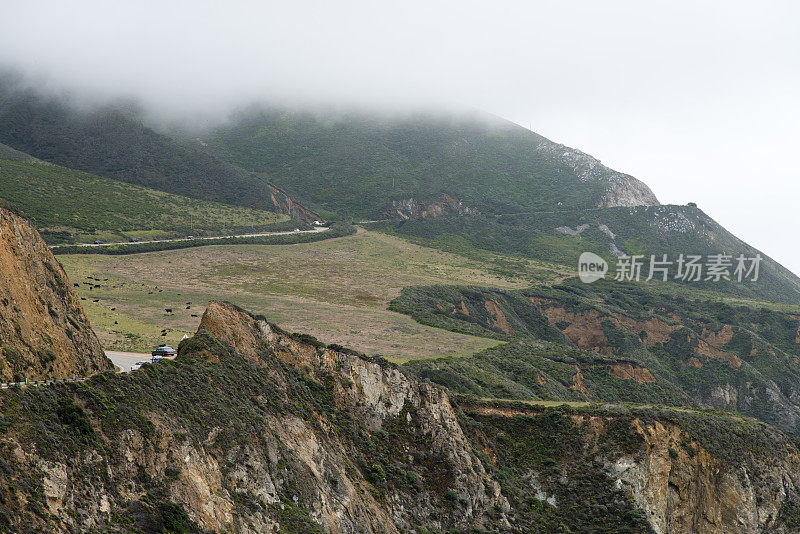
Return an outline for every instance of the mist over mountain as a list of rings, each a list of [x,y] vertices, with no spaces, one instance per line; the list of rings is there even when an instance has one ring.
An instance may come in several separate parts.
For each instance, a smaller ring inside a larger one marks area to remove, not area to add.
[[[88,103],[137,100],[153,122],[188,121],[196,125],[216,124],[235,109],[254,101],[282,106],[327,103],[394,110],[412,107],[473,107],[498,115],[600,159],[605,165],[645,181],[663,203],[684,204],[693,200],[727,228],[799,272],[800,256],[784,244],[779,229],[795,228],[792,210],[798,173],[791,157],[800,136],[796,96],[800,83],[796,57],[800,45],[794,22],[799,16],[796,3],[779,1],[758,9],[747,2],[642,5],[632,1],[549,3],[510,2],[494,5],[407,2],[398,6],[356,1],[326,5],[302,1],[289,4],[237,2],[155,2],[115,3],[86,0],[69,4],[45,1],[0,3],[0,65],[23,70],[37,85]]]
[[[758,250],[736,238],[694,206],[669,206],[650,212],[634,209],[660,206],[650,187],[635,177],[610,169],[587,153],[557,143],[503,119],[474,110],[396,111],[318,105],[310,107],[249,104],[222,120],[202,126],[153,123],[137,104],[88,106],[77,104],[67,96],[50,95],[11,80],[0,86],[0,143],[40,160],[132,184],[187,197],[291,215],[309,223],[321,218],[333,221],[361,220],[386,221],[385,230],[410,238],[453,248],[453,241],[477,250],[513,253],[572,266],[582,250],[591,250],[610,259],[623,253],[649,255],[692,253],[759,254]],[[693,283],[693,287],[758,299],[794,303],[800,298],[800,279],[763,253],[766,259],[761,279],[750,285]]]

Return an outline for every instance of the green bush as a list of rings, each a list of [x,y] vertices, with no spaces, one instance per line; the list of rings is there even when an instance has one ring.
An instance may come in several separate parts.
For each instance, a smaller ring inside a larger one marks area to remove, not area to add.
[[[95,436],[94,430],[87,416],[82,408],[63,398],[56,409],[56,414],[60,423],[78,436],[82,440],[86,442],[90,442],[94,440]]]

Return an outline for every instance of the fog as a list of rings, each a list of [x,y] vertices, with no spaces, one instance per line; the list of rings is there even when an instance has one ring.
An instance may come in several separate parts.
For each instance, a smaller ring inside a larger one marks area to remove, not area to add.
[[[137,100],[153,115],[166,120],[200,116],[205,121],[219,120],[234,108],[255,100],[303,105],[322,102],[399,109],[419,106],[479,108],[506,118],[553,139],[588,152],[617,170],[630,173],[648,183],[663,203],[694,202],[738,236],[800,273],[800,251],[793,245],[799,226],[796,216],[800,179],[795,153],[800,142],[800,4],[795,2],[673,1],[377,2],[320,1],[264,2],[227,1],[52,2],[0,0],[0,67],[20,69],[40,87],[67,92],[83,102],[122,98]]]

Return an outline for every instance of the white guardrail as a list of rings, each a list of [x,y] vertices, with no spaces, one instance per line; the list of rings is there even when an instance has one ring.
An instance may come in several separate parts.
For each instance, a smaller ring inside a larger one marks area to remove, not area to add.
[[[68,382],[78,382],[87,380],[88,377],[74,377],[76,378],[40,380],[33,380],[29,381],[27,380],[20,382],[7,382],[0,383],[0,388],[5,389],[12,387],[25,387],[45,385]]]

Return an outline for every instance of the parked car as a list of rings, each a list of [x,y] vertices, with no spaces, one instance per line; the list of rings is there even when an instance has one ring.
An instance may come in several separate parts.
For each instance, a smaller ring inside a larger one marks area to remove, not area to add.
[[[132,236],[129,240],[130,243],[138,243],[140,241],[139,238],[133,237]]]
[[[193,235],[189,235],[188,237],[187,235],[187,239],[191,240],[195,238],[194,237]]]
[[[95,240],[94,243],[95,245],[99,245],[104,243],[103,242],[99,240]]]
[[[135,362],[131,367],[131,371],[135,371],[139,369],[145,364],[151,363],[152,362],[144,361],[138,361],[140,362]]]
[[[171,358],[177,356],[177,351],[170,346],[164,345],[160,346],[151,353],[152,357],[152,363],[156,363],[164,358]]]

